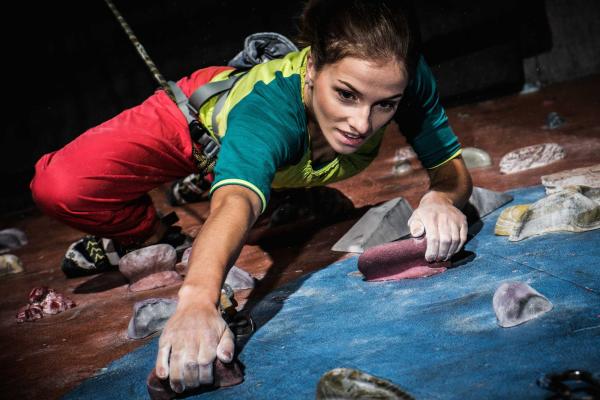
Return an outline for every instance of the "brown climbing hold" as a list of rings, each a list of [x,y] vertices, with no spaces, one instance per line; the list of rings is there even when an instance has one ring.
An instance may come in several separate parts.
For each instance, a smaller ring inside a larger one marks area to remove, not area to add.
[[[210,385],[203,385],[198,388],[183,392],[187,395],[195,393],[199,393],[223,387],[228,387],[237,385],[244,381],[244,377],[240,362],[235,360],[228,364],[224,364],[220,360],[216,359],[213,366],[214,376],[214,382]],[[170,400],[175,398],[178,394],[172,390],[168,379],[164,380],[159,379],[153,368],[147,379],[147,390],[152,400]]]

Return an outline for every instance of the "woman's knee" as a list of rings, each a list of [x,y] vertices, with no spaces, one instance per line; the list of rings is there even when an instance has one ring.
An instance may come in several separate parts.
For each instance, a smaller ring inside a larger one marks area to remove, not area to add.
[[[77,189],[79,185],[73,181],[73,177],[70,176],[69,169],[50,163],[54,153],[44,155],[36,164],[35,169],[35,174],[30,184],[31,193],[34,201],[41,210],[48,214],[55,215],[64,214],[74,203],[77,198]]]

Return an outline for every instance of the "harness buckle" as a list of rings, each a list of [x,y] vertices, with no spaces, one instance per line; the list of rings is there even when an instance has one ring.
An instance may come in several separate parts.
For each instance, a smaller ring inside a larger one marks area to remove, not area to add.
[[[211,159],[216,157],[220,149],[220,145],[216,140],[212,138],[206,127],[196,120],[192,120],[189,125],[190,134],[193,141],[201,145],[202,147],[202,154],[207,158]]]
[[[208,134],[208,130],[197,120],[195,119],[191,121],[190,120],[189,127],[190,135],[193,141],[202,144],[201,141],[202,137],[206,135],[211,136]]]
[[[199,143],[202,144],[202,152],[207,158],[211,159],[216,157],[220,149],[220,146],[210,135],[206,134],[201,137]]]

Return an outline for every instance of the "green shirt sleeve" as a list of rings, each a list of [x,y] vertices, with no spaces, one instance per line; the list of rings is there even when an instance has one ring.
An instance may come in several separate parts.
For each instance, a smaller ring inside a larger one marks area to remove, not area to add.
[[[252,92],[241,101],[229,112],[226,133],[222,138],[221,147],[215,169],[215,179],[210,193],[220,187],[231,184],[244,186],[252,190],[260,197],[264,210],[268,201],[272,182],[275,174],[278,169],[295,161],[301,156],[306,145],[306,121],[298,116],[304,116],[302,103],[294,89],[294,85],[299,85],[299,77],[297,82],[291,77],[283,79],[276,79],[268,84],[261,82],[257,83]]]
[[[429,67],[421,55],[418,63],[414,75],[409,83],[402,101],[395,116],[395,120],[398,124],[401,131],[415,151],[418,157],[425,168],[433,168],[455,157],[460,152],[461,146],[456,136],[449,125],[446,113],[440,102],[435,79]]]

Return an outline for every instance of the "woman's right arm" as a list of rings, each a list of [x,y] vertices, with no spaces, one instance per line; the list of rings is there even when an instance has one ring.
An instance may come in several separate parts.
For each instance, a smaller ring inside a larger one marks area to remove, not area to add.
[[[218,307],[221,289],[227,271],[237,258],[245,242],[248,232],[260,214],[262,205],[259,196],[251,190],[241,186],[231,185],[218,188],[212,195],[210,214],[194,242],[188,264],[188,272],[185,280],[179,291],[179,299],[177,309],[166,325],[161,335],[156,365],[157,376],[162,379],[170,378],[170,383],[173,390],[179,393],[189,388],[194,388],[202,384],[213,383],[212,366],[216,357],[226,363],[232,360],[234,352],[234,337],[221,316]]]

